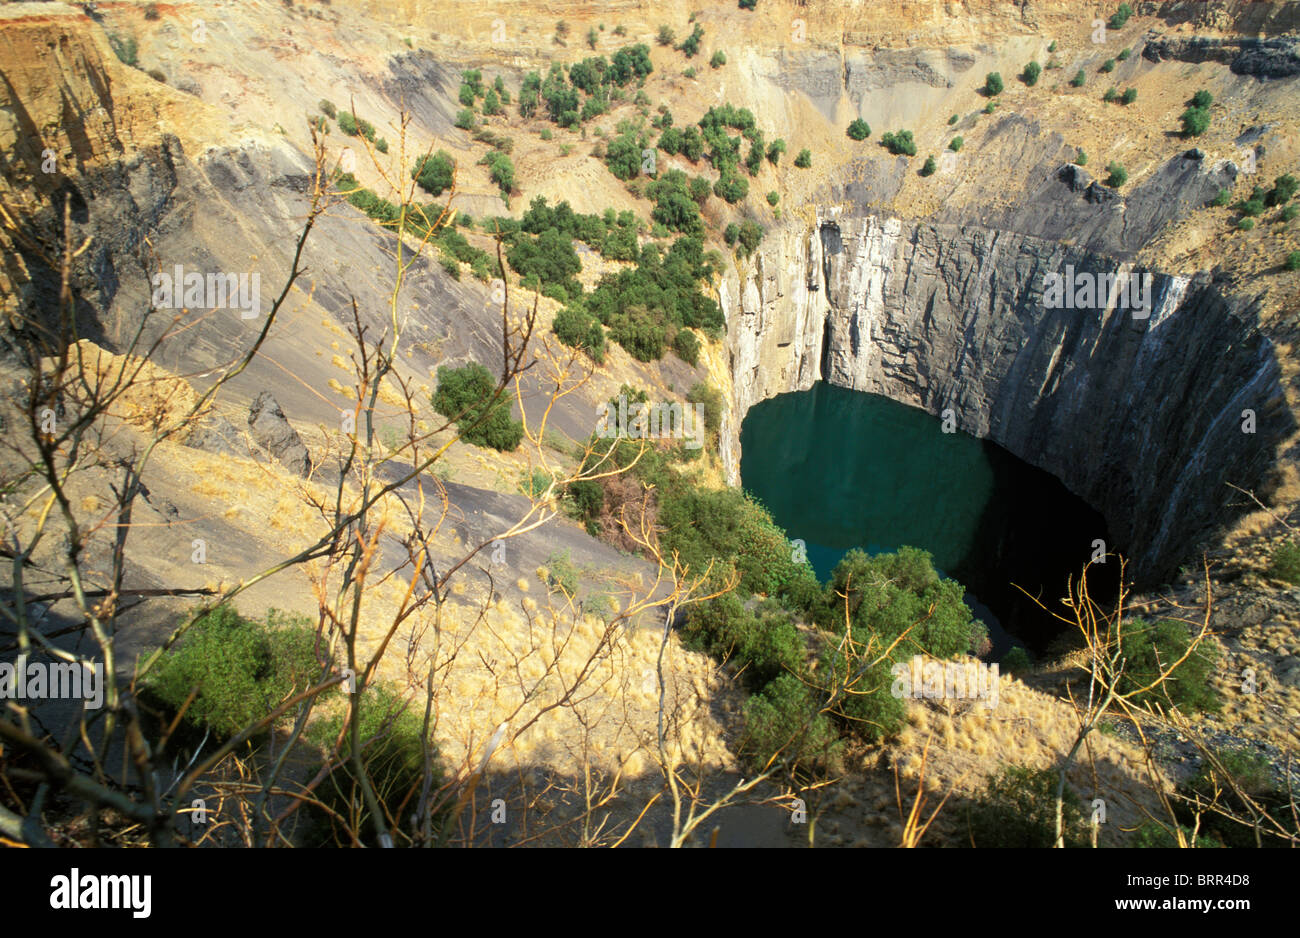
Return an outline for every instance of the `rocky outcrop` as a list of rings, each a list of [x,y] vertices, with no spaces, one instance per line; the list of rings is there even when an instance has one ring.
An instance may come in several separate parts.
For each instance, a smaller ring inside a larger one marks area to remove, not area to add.
[[[254,440],[285,466],[303,477],[310,475],[312,465],[309,453],[298,434],[288,422],[278,403],[270,391],[262,391],[254,401],[250,409],[248,422]]]
[[[1171,60],[1194,63],[1213,62],[1228,65],[1234,73],[1264,79],[1279,79],[1300,75],[1300,40],[1292,36],[1281,36],[1264,39],[1247,38],[1239,39],[1225,39],[1201,37],[1179,38],[1158,38],[1147,42],[1142,51],[1143,57],[1152,62]]]

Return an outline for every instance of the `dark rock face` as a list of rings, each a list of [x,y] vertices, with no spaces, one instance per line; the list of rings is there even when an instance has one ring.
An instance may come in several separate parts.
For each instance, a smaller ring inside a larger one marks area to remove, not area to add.
[[[1172,60],[1194,63],[1213,62],[1228,65],[1235,74],[1252,76],[1262,79],[1277,79],[1300,75],[1300,39],[1289,35],[1263,39],[1224,39],[1200,37],[1155,39],[1146,43],[1142,52],[1143,57],[1153,62]]]
[[[229,420],[219,416],[209,416],[198,423],[185,440],[185,445],[210,452],[247,457],[251,456],[251,450],[245,437]]]
[[[254,401],[250,409],[248,421],[254,440],[285,466],[304,477],[308,476],[311,470],[310,456],[300,437],[288,422],[279,405],[270,391],[262,391]]]

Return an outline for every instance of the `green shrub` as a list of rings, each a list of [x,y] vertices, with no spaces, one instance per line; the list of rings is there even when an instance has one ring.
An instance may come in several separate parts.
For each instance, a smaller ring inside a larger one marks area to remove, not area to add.
[[[545,561],[546,573],[545,582],[549,590],[553,591],[558,590],[569,596],[575,595],[578,587],[578,580],[579,572],[571,560],[570,551],[566,549],[565,551],[551,554]]]
[[[1077,148],[1077,152],[1074,161],[1075,165],[1083,166],[1087,164],[1088,158],[1086,151],[1082,148]]]
[[[1194,107],[1184,111],[1180,118],[1182,125],[1183,133],[1187,136],[1200,136],[1207,130],[1210,122],[1210,115],[1208,110]]]
[[[949,117],[948,123],[950,126],[956,124],[959,120],[959,115],[954,114]]]
[[[571,347],[581,347],[596,364],[602,364],[604,360],[605,339],[604,330],[600,322],[583,310],[575,307],[565,307],[554,317],[553,330],[562,343]]]
[[[738,237],[738,248],[743,256],[748,257],[757,249],[764,235],[764,229],[752,220],[745,220],[740,227]]]
[[[697,23],[692,32],[677,48],[680,51],[688,58],[692,57],[698,52],[704,33],[703,27]]]
[[[688,403],[702,404],[706,431],[710,434],[716,436],[720,431],[724,407],[724,400],[720,391],[703,382],[699,382],[692,386],[686,397]]]
[[[675,34],[673,29],[664,23],[659,26],[656,38],[657,43],[661,46],[671,46],[675,39]]]
[[[458,112],[455,122],[456,127],[463,130],[473,130],[476,124],[474,113],[471,109],[465,109]]]
[[[1112,29],[1121,29],[1132,15],[1133,11],[1129,4],[1125,2],[1120,4],[1116,11],[1109,20],[1109,24]]]
[[[418,157],[412,172],[412,177],[418,185],[431,195],[436,197],[451,187],[454,178],[455,164],[451,156],[444,150],[440,150],[435,154]]]
[[[860,118],[856,118],[849,124],[846,132],[848,137],[856,141],[860,141],[865,139],[870,136],[871,130],[868,124]]]
[[[1137,100],[1138,94],[1137,89],[1130,87],[1123,92],[1121,99],[1121,103],[1126,106],[1131,104]]]
[[[1084,69],[1079,69],[1069,83],[1074,87],[1082,87],[1086,82],[1086,75]]]
[[[1300,583],[1300,544],[1293,540],[1288,540],[1274,549],[1267,572],[1270,577],[1290,583]],[[1300,252],[1292,252],[1292,256]]]
[[[794,166],[801,168],[811,168],[811,151],[805,148],[800,151],[794,162]]]
[[[748,182],[744,177],[733,171],[728,170],[724,172],[714,184],[713,190],[716,195],[731,204],[742,201],[748,195]]]
[[[986,75],[986,80],[984,90],[988,95],[993,96],[1000,94],[1004,89],[1004,82],[999,72],[991,72]]]
[[[1193,96],[1191,100],[1191,106],[1200,109],[1205,109],[1209,108],[1213,100],[1212,95],[1207,91],[1203,89],[1197,91]]]
[[[355,116],[349,112],[345,111],[338,114],[338,125],[341,131],[350,136],[357,136],[359,132],[358,126]]]
[[[1263,200],[1254,198],[1244,201],[1238,205],[1239,210],[1247,217],[1257,217],[1263,213],[1265,206]]]
[[[1125,670],[1119,682],[1119,691],[1127,693],[1145,688],[1186,653],[1193,637],[1186,623],[1166,619],[1152,623],[1142,619],[1133,619],[1125,624],[1121,640],[1121,653],[1126,660]],[[1183,711],[1199,710],[1210,713],[1219,711],[1221,704],[1218,693],[1208,681],[1217,663],[1218,652],[1208,638],[1201,641],[1175,669],[1161,686],[1142,691],[1131,699],[1140,704],[1157,702],[1166,707],[1172,704]]]
[[[1226,205],[1230,202],[1231,194],[1227,188],[1220,188],[1214,198],[1209,204],[1216,207],[1221,207]]]
[[[1255,227],[1255,223],[1253,219],[1248,217],[1243,217],[1237,221],[1236,226],[1239,230],[1246,231],[1250,231]]]
[[[700,344],[698,339],[692,331],[685,329],[681,329],[676,332],[673,341],[673,348],[678,357],[688,364],[694,367],[698,364],[700,349]]]
[[[781,154],[786,153],[786,142],[781,138],[776,138],[769,146],[766,153],[767,160],[774,166],[778,164]]]
[[[1125,48],[1119,52],[1117,56],[1117,60],[1121,62],[1126,61],[1130,57],[1131,53],[1131,48]]]
[[[357,737],[363,766],[384,815],[395,819],[409,817],[425,786],[424,723],[423,705],[409,705],[395,686],[374,682],[353,697],[358,708]],[[310,822],[306,835],[309,846],[353,846],[349,830],[372,837],[372,818],[352,763],[352,734],[345,731],[339,744],[338,760],[313,792],[330,811],[309,806],[304,809]],[[341,711],[317,722],[308,730],[308,737],[327,751],[332,749],[344,726],[345,714]],[[444,771],[432,740],[429,788],[434,792],[443,785]]]
[[[887,644],[910,627],[911,631],[896,649],[896,655],[904,659],[920,651],[939,658],[948,658],[970,651],[974,623],[970,611],[964,602],[964,588],[956,581],[942,578],[934,568],[930,553],[916,548],[902,547],[896,553],[871,556],[858,549],[848,551],[833,572],[827,587],[828,600],[833,607],[829,619],[818,623],[831,631],[844,632],[846,613],[856,636],[877,635]]]
[[[1272,206],[1281,205],[1289,201],[1300,187],[1300,180],[1288,173],[1275,178],[1274,186],[1267,194],[1265,200],[1268,205]]]
[[[458,368],[440,366],[438,370],[438,387],[432,398],[433,407],[439,414],[456,420],[464,440],[476,445],[511,452],[517,447],[523,436],[523,424],[510,418],[510,398],[505,391],[493,401],[497,383],[485,367],[474,361]]]
[[[138,64],[138,44],[135,37],[110,34],[108,38],[112,50],[122,63],[134,67]]]
[[[771,191],[767,194],[766,198],[769,205],[775,207],[779,202],[779,194],[775,191]]]
[[[1204,760],[1196,776],[1187,786],[1186,795],[1207,803],[1217,803],[1220,809],[1238,818],[1249,819],[1261,810],[1285,825],[1296,809],[1285,786],[1274,781],[1271,762],[1265,755],[1245,750],[1223,748],[1214,753],[1221,768],[1215,768],[1208,759]],[[1257,830],[1249,824],[1242,824],[1213,810],[1203,812],[1198,819],[1192,806],[1177,802],[1179,822],[1191,825],[1199,820],[1201,833],[1211,847],[1222,845],[1230,848],[1287,847],[1288,843],[1270,832],[1271,825],[1262,822]]]
[[[187,739],[207,727],[217,739],[226,739],[265,717],[283,701],[310,686],[320,677],[322,669],[314,651],[316,635],[308,620],[270,610],[264,624],[241,617],[231,605],[221,605],[197,620],[177,647],[165,653],[143,683],[146,699],[175,714],[196,687],[197,695],[186,711],[183,721],[192,732]]]
[[[507,196],[513,191],[514,175],[514,166],[508,155],[498,150],[490,153],[486,156],[490,179],[498,186],[503,195]]]
[[[1285,206],[1279,216],[1279,221],[1288,222],[1294,219],[1300,212],[1300,206],[1294,205]]]
[[[990,99],[982,110],[982,113],[990,115],[996,111],[997,102]]]
[[[841,744],[830,720],[818,711],[820,702],[812,690],[795,675],[785,674],[772,681],[745,703],[745,729],[740,745],[741,752],[752,767],[761,768],[773,760],[791,767],[798,766],[807,771],[833,770],[840,757]]]
[[[1055,842],[1057,772],[1051,768],[1038,770],[1017,766],[1008,766],[999,773],[990,777],[982,798],[969,808],[967,818],[971,841],[977,847],[1051,848]],[[1063,792],[1062,831],[1066,847],[1083,847],[1089,843],[1088,826],[1080,800],[1067,785]]]
[[[698,575],[703,573],[712,559],[723,563],[732,562],[740,576],[740,588],[746,591],[775,595],[794,577],[796,565],[785,532],[772,522],[769,512],[742,490],[730,488],[721,490],[690,489],[661,495],[659,522],[665,529],[660,540],[668,551],[677,550],[682,562]]]
[[[959,152],[964,144],[964,140],[962,136],[955,136],[950,142],[948,148],[954,152]]]
[[[927,176],[933,175],[937,168],[937,164],[933,155],[928,156],[919,173],[922,176],[929,177]]]
[[[1021,79],[1027,86],[1031,86],[1035,85],[1041,73],[1041,66],[1035,61],[1031,61],[1025,67],[1021,75]]]
[[[1116,63],[1114,59],[1107,59],[1098,70],[1103,73],[1109,73],[1113,72],[1116,66]]]
[[[916,155],[916,148],[911,131],[903,130],[896,133],[886,132],[881,139],[881,144],[889,150],[894,155],[904,154],[910,156]]]
[[[328,117],[332,119],[337,118],[337,111],[335,105],[327,99],[321,99],[318,104],[320,111]]]
[[[1106,185],[1115,188],[1120,188],[1127,182],[1127,173],[1123,166],[1117,162],[1113,161],[1107,165],[1107,170],[1108,176],[1106,180]]]
[[[1000,671],[1010,674],[1017,675],[1026,673],[1032,669],[1032,663],[1028,653],[1023,646],[1015,646],[1005,654],[1000,663]]]
[[[1286,256],[1283,263],[1283,268],[1288,271],[1300,270],[1300,251],[1291,251]]]
[[[716,69],[726,64],[727,58],[724,52],[719,49],[714,52],[710,60],[710,66]]]

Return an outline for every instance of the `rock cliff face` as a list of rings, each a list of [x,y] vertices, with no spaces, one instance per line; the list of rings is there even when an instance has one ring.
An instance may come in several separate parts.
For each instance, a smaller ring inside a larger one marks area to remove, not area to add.
[[[994,440],[1019,457],[1058,476],[1071,490],[1098,508],[1142,581],[1168,575],[1191,554],[1197,543],[1228,517],[1229,483],[1255,486],[1274,460],[1276,444],[1295,427],[1283,397],[1273,345],[1254,328],[1251,302],[1225,295],[1208,273],[1191,278],[1152,272],[1150,315],[1103,300],[1079,309],[1051,308],[1044,298],[1045,277],[1069,271],[1094,274],[1145,273],[1108,255],[1001,228],[908,222],[873,212],[836,207],[820,211],[812,226],[790,227],[720,291],[728,317],[734,401],[724,437],[724,461],[731,480],[739,479],[739,426],[749,406],[771,395],[809,387],[816,379],[889,397],[941,415],[950,408],[961,430]]]

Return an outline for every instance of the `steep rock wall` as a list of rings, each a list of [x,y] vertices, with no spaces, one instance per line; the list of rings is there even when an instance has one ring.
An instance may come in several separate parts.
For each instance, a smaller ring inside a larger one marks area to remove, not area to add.
[[[826,209],[811,226],[790,226],[719,291],[728,314],[733,401],[723,436],[723,459],[730,480],[739,480],[739,427],[749,407],[768,396],[808,387],[817,380],[887,396],[938,415],[951,408],[961,430],[994,440],[1019,457],[1054,474],[1105,515],[1109,528],[1143,581],[1168,575],[1231,513],[1228,483],[1255,486],[1274,461],[1276,444],[1295,428],[1281,389],[1273,344],[1254,327],[1251,301],[1225,295],[1208,274],[1189,277],[1152,273],[1150,316],[1139,319],[1123,308],[1048,309],[1042,301],[1045,275],[1075,271],[1145,273],[1120,260],[1031,235],[989,227],[910,223],[884,214]],[[1244,410],[1255,412],[1255,433],[1242,432]]]

